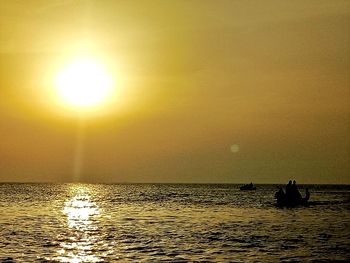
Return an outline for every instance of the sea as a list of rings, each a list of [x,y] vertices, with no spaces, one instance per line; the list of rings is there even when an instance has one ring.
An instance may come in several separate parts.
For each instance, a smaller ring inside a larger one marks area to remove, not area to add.
[[[239,185],[231,184],[100,184],[0,183],[0,262],[203,262],[350,262],[350,185],[299,185],[302,196],[307,186],[311,194],[309,207],[279,208],[275,206],[274,194],[280,185],[257,185],[256,191],[239,191]]]

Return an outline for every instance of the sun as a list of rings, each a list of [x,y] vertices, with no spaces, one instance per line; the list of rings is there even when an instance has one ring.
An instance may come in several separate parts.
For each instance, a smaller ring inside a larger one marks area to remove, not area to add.
[[[111,76],[101,63],[91,58],[81,58],[73,61],[66,66],[60,71],[58,73],[55,80],[55,84],[56,90],[62,102],[71,107],[78,109],[88,109],[104,102],[110,94],[113,86],[113,82]]]

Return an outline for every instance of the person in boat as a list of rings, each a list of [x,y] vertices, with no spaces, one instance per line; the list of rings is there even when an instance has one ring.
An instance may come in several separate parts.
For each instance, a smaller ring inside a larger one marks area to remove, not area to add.
[[[307,205],[307,203],[310,197],[310,193],[307,187],[305,190],[305,198],[302,198],[302,203],[305,205]]]
[[[302,198],[301,193],[300,193],[295,180],[293,180],[293,183],[291,187],[291,196],[293,201],[298,204],[302,201]]]
[[[306,194],[305,199],[308,200],[309,200],[310,197],[310,193],[307,187],[305,190]]]
[[[286,188],[286,197],[289,198],[291,197],[292,193],[292,182],[290,179],[289,181],[285,188]]]
[[[275,193],[275,197],[277,200],[277,205],[280,206],[284,205],[284,204],[286,200],[286,194],[283,189],[281,186],[279,189],[280,190]]]

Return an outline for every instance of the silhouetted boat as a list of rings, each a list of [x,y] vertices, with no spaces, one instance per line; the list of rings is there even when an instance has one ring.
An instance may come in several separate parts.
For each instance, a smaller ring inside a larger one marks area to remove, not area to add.
[[[279,207],[291,207],[304,206],[308,206],[308,201],[310,197],[310,194],[307,188],[305,191],[305,197],[297,196],[290,196],[286,194],[282,188],[281,187],[279,191],[275,193],[275,197],[277,201],[276,205]]]
[[[247,184],[240,186],[240,190],[256,190],[256,187],[251,183],[249,184]]]

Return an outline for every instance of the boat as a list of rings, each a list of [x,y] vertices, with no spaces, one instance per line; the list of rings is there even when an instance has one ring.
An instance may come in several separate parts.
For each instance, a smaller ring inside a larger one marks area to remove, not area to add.
[[[256,187],[251,183],[249,184],[247,184],[240,186],[240,190],[256,190]]]
[[[290,193],[285,192],[283,188],[281,187],[278,192],[275,193],[276,205],[276,206],[281,207],[291,207],[304,206],[308,206],[308,201],[310,197],[310,194],[307,188],[305,191],[305,197],[302,197],[298,189],[293,193],[294,192]]]

